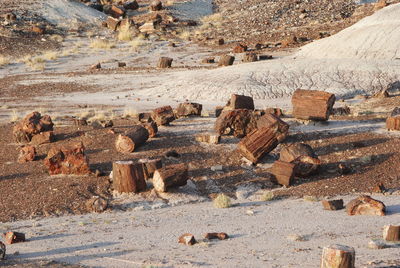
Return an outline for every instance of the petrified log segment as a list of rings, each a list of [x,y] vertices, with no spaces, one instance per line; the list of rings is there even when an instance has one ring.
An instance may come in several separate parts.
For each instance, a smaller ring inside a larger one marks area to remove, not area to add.
[[[295,165],[295,174],[296,176],[305,177],[315,173],[318,169],[321,163],[321,161],[317,158],[313,158],[309,156],[301,156],[299,157],[290,163],[296,164]]]
[[[6,255],[6,247],[4,243],[0,241],[0,260],[4,260]]]
[[[170,68],[172,64],[173,59],[168,57],[161,57],[158,62],[157,67],[160,68]]]
[[[118,27],[119,28],[121,21],[110,16],[109,16],[106,21],[107,27],[108,28],[113,31],[117,31]]]
[[[136,119],[141,122],[144,123],[152,122],[153,121],[152,114],[153,113],[145,112],[143,113],[141,113],[137,114],[137,115]]]
[[[257,54],[253,53],[247,53],[243,55],[242,62],[254,62],[258,61],[258,57]]]
[[[152,138],[156,136],[158,131],[158,127],[156,123],[153,121],[154,122],[144,123],[141,125],[145,128],[146,128],[149,134],[149,137]]]
[[[186,234],[181,235],[178,240],[178,243],[181,243],[186,245],[190,245],[190,246],[195,244],[197,241],[195,239],[194,235],[193,235],[189,233],[184,233]]]
[[[396,225],[386,225],[388,226],[384,226],[383,233],[383,239],[387,241],[399,242],[400,240],[400,225],[394,226]]]
[[[25,235],[24,233],[14,232],[6,232],[8,233],[4,233],[3,235],[5,243],[10,245],[11,244],[22,242],[25,242]]]
[[[54,136],[53,131],[45,131],[47,132],[42,132],[38,134],[33,136],[30,143],[33,145],[39,145],[53,142],[54,140]]]
[[[139,8],[139,5],[136,0],[132,0],[134,1],[128,1],[123,4],[123,7],[128,10],[135,10]]]
[[[325,121],[329,119],[330,114],[335,101],[335,95],[327,92],[311,90],[303,90],[299,89],[294,92],[292,98],[293,112],[293,116],[298,119],[313,120]]]
[[[197,140],[195,141],[201,142],[213,144],[218,144],[220,142],[220,138],[221,138],[219,134],[211,133],[199,133],[201,134],[197,134],[195,138]]]
[[[184,102],[186,103],[181,103],[176,110],[176,113],[178,117],[197,116],[201,116],[202,109],[202,105],[198,103],[194,103]]]
[[[171,122],[175,120],[175,116],[173,110],[171,106],[164,106],[153,110],[152,115],[153,120],[157,123],[158,126],[163,125],[167,125]]]
[[[271,169],[271,172],[274,176],[278,184],[286,186],[290,186],[292,183],[294,178],[294,174],[295,164],[282,161],[278,160],[276,161],[275,161]]]
[[[224,240],[229,238],[229,237],[226,233],[222,232],[218,233],[207,233],[204,235],[205,239],[210,239],[208,240],[215,239]]]
[[[160,159],[141,159],[140,158],[139,163],[141,163],[143,167],[143,171],[145,179],[151,179],[153,176],[155,171],[162,168],[162,160]]]
[[[146,190],[147,186],[144,177],[143,169],[143,165],[139,163],[136,164],[132,161],[117,161],[113,163],[113,173],[112,171],[113,180],[112,182],[114,190],[120,193],[137,193],[141,191]]]
[[[343,199],[340,199],[336,200],[322,200],[321,202],[325,210],[339,210],[344,208],[343,201]]]
[[[386,119],[386,128],[389,130],[400,130],[400,116],[391,116]]]
[[[273,129],[261,128],[262,129],[257,129],[253,131],[240,141],[238,145],[239,152],[248,159],[254,163],[256,163],[266,154],[272,151],[279,143],[277,139],[276,134]]]
[[[301,156],[309,156],[313,158],[317,158],[317,157],[314,151],[310,145],[302,143],[295,143],[284,147],[281,151],[279,160],[287,162],[291,162]]]
[[[88,160],[84,152],[85,148],[82,142],[79,142],[68,145],[62,146],[55,146],[50,149],[47,156],[44,161],[45,166],[48,168],[50,175],[62,174],[66,174],[85,175],[90,173],[89,165]]]
[[[233,65],[235,58],[234,56],[226,55],[220,57],[218,62],[218,66],[226,66]]]
[[[219,117],[222,112],[224,108],[224,106],[218,106],[216,107],[215,108],[215,117]]]
[[[253,98],[249,96],[233,94],[232,93],[231,97],[226,106],[232,109],[244,109],[253,110],[255,109],[254,104]]]
[[[18,162],[21,163],[32,161],[34,161],[36,157],[36,150],[34,146],[25,146],[21,148],[18,158]]]
[[[277,134],[277,138],[279,142],[282,142],[287,137],[289,129],[289,125],[278,117],[272,114],[264,114],[264,115],[260,117],[257,121],[257,128],[270,128],[274,130]]]
[[[183,163],[180,164],[172,165],[159,169],[154,172],[153,179],[153,184],[156,191],[161,192],[167,192],[168,188],[182,186],[187,184],[188,176],[188,170],[187,166]]]
[[[22,143],[27,143],[31,140],[33,136],[42,132],[51,131],[53,130],[53,124],[50,116],[46,115],[42,116],[39,112],[34,112],[29,114],[22,120],[14,126],[13,130],[13,134],[17,142]]]
[[[347,204],[346,208],[348,215],[352,216],[353,215],[371,215],[384,216],[386,208],[383,202],[374,199],[369,196],[365,195],[364,195],[352,200]]]
[[[98,196],[94,196],[96,197],[93,197],[87,201],[86,202],[86,207],[88,211],[90,211],[98,213],[102,212],[106,210],[108,206],[108,201],[105,199]]]
[[[258,127],[256,122],[259,116],[255,115],[252,110],[242,109],[236,109],[234,110],[223,111],[217,119],[215,123],[215,132],[218,134],[223,135],[221,134],[233,135],[240,138],[245,136],[252,131]]]
[[[137,147],[143,144],[147,141],[149,137],[149,133],[147,129],[144,127],[139,125],[135,125],[137,126],[134,126],[123,134],[118,135],[118,136],[115,142],[115,146],[117,151],[123,153],[130,153],[134,151]]]
[[[354,268],[355,266],[355,252],[354,248],[346,246],[340,245],[331,245],[323,248],[321,263],[321,268]]]

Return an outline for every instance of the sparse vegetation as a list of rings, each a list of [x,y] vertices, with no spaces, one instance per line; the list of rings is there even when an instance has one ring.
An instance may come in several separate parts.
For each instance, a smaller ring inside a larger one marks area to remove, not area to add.
[[[312,202],[316,202],[320,201],[318,197],[314,196],[305,195],[304,197],[303,195],[303,200],[305,201]]]
[[[219,208],[228,208],[232,206],[230,198],[224,194],[220,194],[213,200],[214,207]]]
[[[8,57],[4,56],[0,56],[0,67],[3,66],[10,64],[10,59]]]
[[[133,39],[134,35],[134,33],[131,28],[131,24],[129,23],[127,23],[122,26],[124,27],[120,27],[117,37],[119,41],[131,41]]]
[[[99,39],[94,39],[90,44],[90,48],[94,49],[98,49],[106,50],[110,49],[115,48],[115,43],[107,40]]]
[[[261,198],[261,201],[267,202],[268,201],[272,201],[275,197],[273,192],[272,191],[268,191],[264,193]]]
[[[60,42],[64,41],[64,37],[60,35],[56,34],[52,35],[48,38],[53,41],[57,42],[61,43]]]
[[[137,110],[136,110],[132,108],[128,107],[124,109],[123,113],[123,117],[136,117],[137,113],[138,114]]]
[[[12,112],[12,114],[10,116],[10,122],[16,122],[21,119],[20,118],[20,117],[17,111],[18,110],[13,109]]]
[[[132,50],[137,51],[140,49],[138,48],[145,46],[147,43],[142,39],[138,37],[129,42],[129,44]]]
[[[55,51],[47,51],[43,53],[42,57],[46,60],[56,60],[58,57],[58,53]]]

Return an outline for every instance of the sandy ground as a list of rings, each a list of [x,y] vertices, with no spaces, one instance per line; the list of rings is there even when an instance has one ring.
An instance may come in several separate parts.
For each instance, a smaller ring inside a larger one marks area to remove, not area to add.
[[[244,200],[227,209],[216,209],[209,202],[148,211],[132,211],[54,218],[30,221],[24,221],[4,224],[0,229],[11,229],[25,232],[29,241],[25,243],[15,244],[8,247],[9,259],[21,258],[32,260],[45,258],[64,262],[87,265],[94,267],[254,267],[317,267],[319,263],[322,247],[337,243],[354,247],[356,251],[356,267],[379,267],[376,263],[387,263],[391,260],[396,260],[399,248],[394,245],[390,248],[380,250],[368,249],[367,244],[372,239],[380,239],[383,225],[400,222],[399,196],[373,196],[387,204],[388,216],[347,216],[345,211],[324,211],[320,203],[292,199],[268,202],[248,202]],[[199,242],[196,246],[188,247],[177,243],[178,236],[186,232],[193,233]],[[202,239],[205,232],[227,232],[231,239],[224,241],[206,241]],[[304,241],[292,241],[290,235],[300,235]],[[348,196],[344,198],[347,202],[352,197]]]

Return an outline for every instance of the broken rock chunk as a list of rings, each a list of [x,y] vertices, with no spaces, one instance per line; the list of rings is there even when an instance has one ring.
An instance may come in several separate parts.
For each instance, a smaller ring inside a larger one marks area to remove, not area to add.
[[[203,236],[207,239],[212,240],[210,239],[215,239],[224,240],[229,238],[229,237],[226,233],[222,232],[218,232],[220,233],[207,233]]]
[[[190,246],[195,244],[197,241],[195,239],[194,235],[193,235],[189,233],[184,233],[186,234],[181,235],[178,240],[178,242],[186,245],[190,245]]]
[[[25,242],[25,235],[24,233],[14,232],[6,232],[8,233],[4,233],[3,235],[5,243],[10,245],[11,244],[22,242]]]
[[[365,195],[364,195],[352,200],[347,204],[346,208],[348,215],[352,216],[355,215],[371,215],[384,216],[385,214],[386,208],[383,202],[374,199],[369,196]]]
[[[339,210],[344,208],[343,201],[342,199],[337,199],[339,200],[324,200],[321,202],[325,210]]]

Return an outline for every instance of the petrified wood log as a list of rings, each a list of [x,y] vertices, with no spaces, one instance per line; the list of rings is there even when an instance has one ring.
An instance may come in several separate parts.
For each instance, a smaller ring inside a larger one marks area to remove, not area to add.
[[[143,165],[139,163],[135,163],[132,161],[117,161],[113,162],[113,166],[112,177],[113,175],[112,184],[114,190],[120,193],[137,193],[146,190],[147,186],[145,180],[143,170]]]
[[[346,246],[340,245],[331,245],[323,248],[321,263],[321,268],[354,268],[355,266],[355,252],[354,248]]]
[[[287,162],[291,162],[301,156],[309,156],[314,158],[318,158],[317,157],[314,151],[310,145],[303,143],[295,143],[284,147],[281,151],[279,160]]]
[[[167,125],[171,122],[175,120],[175,116],[173,110],[171,106],[164,106],[153,110],[152,115],[153,120],[157,123],[158,126],[163,125]]]
[[[295,172],[295,164],[282,161],[278,160],[276,161],[275,161],[271,169],[271,172],[274,176],[278,184],[286,186],[290,186],[292,183],[294,178]]]
[[[146,128],[149,134],[149,137],[152,138],[156,136],[158,131],[158,127],[156,123],[153,121],[154,122],[144,123],[141,125],[145,128]]]
[[[4,233],[3,235],[5,243],[10,245],[11,244],[22,242],[25,242],[25,235],[24,233],[14,232],[6,232],[8,233]]]
[[[197,134],[195,138],[197,140],[195,141],[201,142],[213,144],[218,144],[220,141],[221,136],[219,134],[213,133],[199,133],[201,134]]]
[[[222,232],[218,233],[207,233],[204,235],[205,239],[210,239],[208,240],[215,239],[224,240],[229,238],[229,237],[226,233]]]
[[[328,120],[334,104],[335,100],[335,95],[327,92],[322,91],[308,90],[303,90],[299,89],[294,92],[292,98],[293,112],[293,116],[298,119],[313,120],[324,121]]]
[[[170,68],[172,64],[173,60],[172,58],[166,57],[161,57],[158,62],[157,67],[160,68]]]
[[[33,136],[42,132],[51,131],[53,130],[53,124],[50,116],[46,115],[42,116],[39,112],[34,112],[29,114],[23,119],[14,126],[13,130],[13,134],[17,142],[22,143],[26,143],[30,142]]]
[[[386,119],[386,128],[389,130],[400,130],[400,116],[391,116]]]
[[[241,44],[237,44],[233,49],[233,53],[242,53],[246,52],[248,48],[247,45]]]
[[[45,166],[49,169],[49,175],[64,174],[85,175],[90,173],[89,165],[88,160],[84,152],[85,148],[82,142],[78,142],[63,146],[55,146],[50,149],[47,156],[44,161]]]
[[[33,145],[39,145],[53,142],[54,140],[54,136],[53,131],[45,131],[47,132],[42,132],[33,136],[30,143]]]
[[[374,199],[369,196],[365,195],[361,195],[361,196],[357,198],[352,200],[347,204],[346,208],[347,214],[351,216],[354,215],[371,215],[384,216],[385,214],[386,208],[383,202]]]
[[[221,134],[233,135],[240,138],[245,136],[252,131],[257,128],[257,120],[260,116],[255,115],[252,110],[242,109],[231,110],[223,111],[217,119],[215,123],[215,132],[218,134],[223,135]]]
[[[36,157],[36,150],[34,146],[25,146],[21,148],[18,158],[18,162],[21,163],[32,161],[34,161]]]
[[[387,241],[399,242],[400,240],[400,225],[385,225],[383,231],[383,239]]]
[[[242,58],[242,62],[254,62],[258,61],[258,58],[257,54],[253,53],[247,53],[245,54],[244,54]]]
[[[278,136],[276,136],[279,142],[282,142],[287,137],[289,129],[289,125],[278,117],[272,114],[264,114],[264,115],[260,117],[257,121],[257,128],[269,128],[274,130],[277,135]]]
[[[202,109],[202,105],[198,103],[194,103],[186,102],[179,104],[179,105],[176,110],[176,113],[178,117],[197,116],[201,116]]]
[[[119,28],[121,21],[118,19],[112,18],[114,17],[109,16],[106,21],[107,27],[108,28],[113,31],[117,31],[118,27]]]
[[[238,147],[240,153],[248,159],[254,163],[256,163],[266,154],[272,151],[279,143],[276,136],[276,132],[272,129],[264,128],[256,129],[250,133],[239,142]]]
[[[137,1],[135,0],[131,1],[128,1],[123,4],[123,7],[128,10],[135,10],[139,8],[139,5]]]
[[[102,212],[106,210],[108,206],[108,201],[105,199],[98,196],[94,196],[96,197],[93,197],[87,201],[86,202],[86,207],[88,211],[90,211],[98,213]]]
[[[317,158],[313,158],[309,156],[300,156],[290,163],[296,164],[295,165],[295,174],[296,176],[305,177],[315,173],[318,169],[321,163],[321,161]]]
[[[178,240],[178,243],[181,243],[186,245],[190,245],[190,246],[195,244],[197,241],[195,239],[194,235],[193,235],[189,233],[184,233],[186,234],[181,235]]]
[[[4,260],[6,255],[6,247],[4,243],[0,241],[0,260]]]
[[[233,65],[235,58],[234,56],[226,55],[222,56],[221,55],[218,62],[218,66],[226,66]]]
[[[151,179],[153,176],[155,171],[162,168],[162,160],[160,159],[141,159],[140,158],[139,163],[141,163],[143,167],[143,171],[145,179]]]
[[[322,200],[321,202],[325,210],[339,210],[344,208],[343,201],[343,199],[340,199],[336,200]]]
[[[123,134],[118,135],[118,136],[115,142],[115,146],[117,151],[123,153],[130,153],[134,151],[137,147],[143,144],[147,141],[149,137],[149,133],[147,129],[144,127],[139,125],[135,125],[137,126],[134,126]]]
[[[224,108],[224,106],[219,106],[215,107],[215,117],[219,117],[219,116],[222,112]]]
[[[171,187],[177,187],[182,186],[187,184],[188,176],[188,169],[185,163],[180,164],[172,165],[159,169],[154,172],[153,179],[153,184],[156,191],[161,192],[165,192]]]
[[[232,94],[231,97],[226,106],[232,109],[244,109],[253,110],[255,109],[254,104],[253,98],[249,96],[240,95],[234,94]]]

